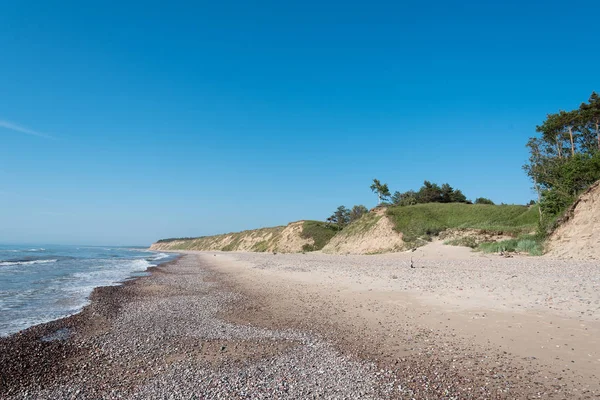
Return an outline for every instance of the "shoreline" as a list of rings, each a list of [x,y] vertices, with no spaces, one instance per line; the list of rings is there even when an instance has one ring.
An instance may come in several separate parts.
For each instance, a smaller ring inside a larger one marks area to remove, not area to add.
[[[156,266],[173,259],[178,255],[175,251],[170,254],[134,248],[79,247],[71,245],[62,245],[45,248],[4,250],[0,250],[0,255],[6,265],[0,271],[2,299],[0,307],[3,311],[0,321],[0,339],[9,337],[31,328],[75,315],[83,311],[90,303],[90,298],[96,288],[107,286],[119,286],[126,282],[149,274],[149,268]],[[7,252],[20,253],[17,258],[6,258]],[[37,252],[32,257],[27,252]]]
[[[152,274],[129,281],[124,285],[97,288],[91,298],[92,303],[80,313],[60,320],[38,325],[0,341],[0,397],[9,399],[100,398],[166,398],[176,393],[176,398],[223,395],[227,398],[242,398],[250,385],[257,398],[270,398],[273,393],[291,398],[313,397],[313,393],[359,393],[362,398],[382,398],[374,394],[381,389],[371,386],[378,378],[373,365],[357,362],[338,354],[332,347],[307,333],[288,331],[270,331],[242,325],[233,325],[217,317],[217,313],[236,303],[236,296],[220,288],[207,268],[202,268],[197,259],[187,256],[152,268]],[[44,342],[41,337],[64,328],[71,329],[73,334],[66,339]],[[303,383],[306,377],[313,377],[312,387],[306,387]],[[265,385],[265,371],[270,370],[269,383]],[[230,382],[225,386],[214,382],[219,380]],[[174,314],[165,304],[178,308]],[[279,365],[273,365],[273,359],[277,359]],[[150,311],[143,306],[147,301]]]
[[[365,275],[345,269],[354,259],[345,256],[200,253],[185,253],[176,259],[148,269],[150,275],[125,281],[123,285],[96,288],[90,297],[91,303],[78,314],[34,327],[0,340],[0,398],[163,398],[168,394],[178,398],[222,396],[229,398],[271,398],[343,397],[354,398],[456,397],[461,398],[584,398],[596,389],[578,386],[586,380],[569,372],[557,377],[553,368],[534,356],[524,360],[521,346],[507,352],[496,343],[508,329],[500,330],[490,336],[491,344],[483,338],[471,341],[474,330],[457,331],[459,325],[486,326],[502,315],[491,312],[479,319],[468,320],[459,312],[441,308],[415,298],[414,294],[380,290]],[[44,342],[40,338],[65,328],[72,330],[70,337]],[[386,257],[370,258],[383,263]]]
[[[4,337],[0,337],[0,395],[5,391],[10,381],[30,379],[26,386],[50,380],[57,374],[61,374],[61,361],[73,356],[76,351],[71,340],[73,335],[89,330],[98,329],[98,325],[102,324],[103,314],[114,314],[116,310],[110,310],[111,306],[118,308],[117,301],[112,301],[119,296],[119,291],[141,279],[147,278],[159,268],[178,261],[184,255],[178,255],[172,260],[148,267],[144,271],[147,275],[132,277],[111,286],[99,286],[94,288],[89,296],[89,303],[76,313],[57,319],[37,324]],[[10,387],[6,394],[11,395]],[[41,357],[41,362],[34,361]]]

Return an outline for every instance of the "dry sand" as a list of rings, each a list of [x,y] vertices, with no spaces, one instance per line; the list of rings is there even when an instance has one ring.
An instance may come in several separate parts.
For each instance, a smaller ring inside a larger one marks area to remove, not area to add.
[[[596,263],[555,261],[539,258],[518,257],[508,258],[471,252],[464,248],[445,246],[438,242],[412,252],[370,256],[332,256],[321,254],[275,255],[244,253],[203,255],[217,261],[224,280],[251,299],[261,299],[254,303],[249,300],[247,309],[235,311],[240,320],[266,327],[292,326],[317,332],[346,351],[372,361],[406,379],[405,362],[430,365],[416,379],[423,385],[436,386],[436,372],[451,369],[471,383],[462,388],[476,397],[498,396],[509,398],[521,396],[548,398],[582,398],[598,396],[600,371],[600,268]],[[428,391],[417,392],[417,398],[425,398]],[[487,392],[478,392],[477,386],[486,388]]]
[[[558,258],[588,260],[600,260],[600,182],[596,182],[578,198],[565,214],[562,219],[560,225],[553,233],[548,241],[549,253],[546,255],[551,258]]]
[[[598,398],[600,391],[600,268],[593,262],[554,261],[540,258],[505,258],[475,254],[463,249],[434,243],[414,252],[369,256],[346,256],[318,254],[212,253],[188,253],[178,261],[155,269],[151,275],[116,288],[102,288],[94,291],[92,304],[74,317],[39,326],[0,341],[0,398],[211,398],[330,398],[334,399],[391,398]]]

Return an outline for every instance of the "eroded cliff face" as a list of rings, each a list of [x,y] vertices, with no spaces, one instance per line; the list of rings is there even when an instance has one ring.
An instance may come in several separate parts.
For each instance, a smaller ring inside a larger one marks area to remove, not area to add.
[[[406,249],[406,245],[402,239],[402,234],[397,232],[393,228],[393,224],[385,214],[385,209],[377,210],[365,215],[360,219],[347,227],[332,238],[322,251],[331,254],[371,254],[393,252],[401,251]]]
[[[314,240],[310,238],[303,238],[302,236],[304,221],[292,222],[286,226],[259,229],[198,238],[167,241],[162,241],[152,244],[150,250],[189,250],[212,251],[241,251],[294,253],[303,251],[303,246],[314,244]]]
[[[553,258],[565,258],[587,260],[600,260],[600,181],[594,184],[585,192],[584,192],[567,212],[561,224],[553,233],[550,237],[547,243],[548,252],[547,256]]]
[[[219,235],[188,239],[159,241],[151,246],[150,250],[174,250],[227,251],[266,252],[297,253],[310,249],[315,243],[313,239],[303,234],[305,221],[292,222],[286,226],[273,227]],[[325,246],[321,251],[331,254],[373,254],[406,250],[407,246],[402,239],[402,235],[393,229],[393,224],[385,214],[385,209],[379,209],[367,214],[336,234]]]

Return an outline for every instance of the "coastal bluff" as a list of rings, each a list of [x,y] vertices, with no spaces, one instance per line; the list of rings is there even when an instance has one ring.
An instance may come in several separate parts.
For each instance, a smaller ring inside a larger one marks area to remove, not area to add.
[[[193,238],[163,239],[151,245],[150,250],[188,250],[211,251],[231,251],[295,253],[314,250],[316,242],[314,236],[310,234],[308,227],[314,225],[317,221],[296,221],[284,226],[269,227],[245,231]]]
[[[175,251],[186,250],[209,251],[299,253],[318,251],[329,254],[375,254],[399,252],[415,249],[436,240],[449,245],[464,246],[483,252],[512,252],[526,254],[525,245],[533,243],[534,236],[539,220],[539,207],[522,205],[452,204],[427,203],[408,206],[391,206],[374,208],[342,229],[334,224],[322,221],[302,220],[279,226],[202,237],[162,239],[151,245],[150,250],[161,251]],[[600,232],[598,228],[600,219],[600,181],[579,196],[573,205],[557,223],[556,227],[546,240],[540,241],[538,254],[557,259],[600,260]]]
[[[322,251],[331,254],[372,254],[399,251],[406,248],[402,239],[402,235],[394,230],[391,220],[385,215],[384,210],[380,209],[367,214],[344,230],[338,230],[334,225],[318,221],[297,221],[284,226],[264,228],[239,232],[193,238],[162,239],[151,245],[150,250],[165,251],[185,250],[214,251],[271,252],[288,253],[295,253],[315,251]]]

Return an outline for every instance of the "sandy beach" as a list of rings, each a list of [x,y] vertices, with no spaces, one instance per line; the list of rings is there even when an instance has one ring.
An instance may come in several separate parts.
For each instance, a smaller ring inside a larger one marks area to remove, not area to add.
[[[326,255],[318,253],[296,254],[188,252],[177,260],[151,269],[152,274],[119,286],[95,289],[91,305],[75,316],[34,327],[0,341],[0,397],[9,399],[118,398],[146,399],[311,398],[351,399],[378,398],[598,398],[600,391],[600,272],[597,263],[522,257],[505,258],[434,243],[414,252],[367,256]]]

